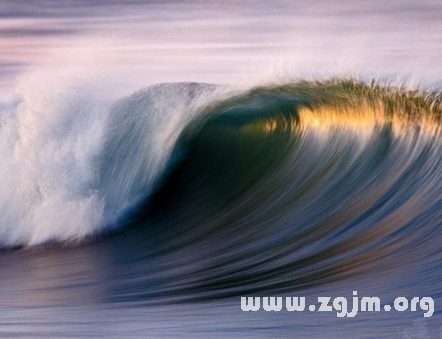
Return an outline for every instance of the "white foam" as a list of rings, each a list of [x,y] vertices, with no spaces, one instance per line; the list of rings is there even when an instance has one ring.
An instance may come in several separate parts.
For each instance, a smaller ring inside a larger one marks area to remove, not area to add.
[[[165,167],[177,138],[191,116],[188,111],[195,111],[195,103],[189,102],[189,94],[185,87],[161,86],[153,87],[113,107],[112,102],[100,94],[97,88],[75,76],[75,70],[70,68],[68,73],[60,69],[33,71],[23,77],[16,89],[20,102],[1,108],[0,116],[0,246],[21,244],[33,245],[51,241],[80,240],[86,236],[117,226],[126,212],[137,205],[146,197]]]

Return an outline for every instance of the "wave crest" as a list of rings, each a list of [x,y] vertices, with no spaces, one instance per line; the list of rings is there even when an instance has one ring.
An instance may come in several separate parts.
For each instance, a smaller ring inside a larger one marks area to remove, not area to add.
[[[330,234],[346,227],[370,210],[388,210],[387,198],[395,197],[391,204],[396,207],[384,216],[393,214],[405,203],[398,193],[416,200],[420,193],[410,196],[402,189],[411,184],[420,186],[422,193],[434,197],[438,195],[434,186],[440,175],[435,169],[440,160],[440,122],[442,107],[440,93],[349,80],[336,79],[320,82],[304,82],[255,88],[244,92],[212,85],[188,83],[154,85],[112,105],[99,102],[86,90],[48,95],[24,93],[23,99],[15,106],[2,109],[0,133],[0,175],[3,179],[0,189],[0,243],[4,246],[21,244],[32,245],[55,241],[79,240],[125,224],[128,217],[149,198],[152,213],[167,208],[177,215],[189,215],[186,224],[204,223],[209,231],[214,215],[223,220],[240,220],[262,224],[257,218],[268,219],[263,213],[275,209],[280,214],[290,213],[299,230],[307,230],[312,224],[329,222]],[[406,220],[417,217],[420,213],[408,211]],[[308,206],[318,206],[316,213]],[[223,229],[217,223],[214,229]]]

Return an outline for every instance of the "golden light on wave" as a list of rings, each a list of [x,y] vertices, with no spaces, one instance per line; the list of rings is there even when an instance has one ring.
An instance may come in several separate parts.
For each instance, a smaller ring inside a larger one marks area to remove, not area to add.
[[[395,110],[392,114],[386,114],[388,110],[384,103],[380,103],[374,107],[368,104],[351,107],[343,107],[325,106],[313,108],[307,107],[300,107],[297,109],[298,113],[292,113],[299,116],[299,120],[295,118],[280,117],[276,115],[260,121],[249,124],[243,127],[243,132],[254,132],[263,131],[269,133],[274,133],[278,131],[296,131],[308,129],[313,129],[319,132],[326,132],[335,129],[343,129],[360,133],[366,133],[372,131],[373,127],[389,125],[396,136],[405,136],[414,131],[422,132],[429,137],[433,137],[441,134],[441,125],[439,121],[428,112],[422,111],[412,115],[404,112],[399,109]]]

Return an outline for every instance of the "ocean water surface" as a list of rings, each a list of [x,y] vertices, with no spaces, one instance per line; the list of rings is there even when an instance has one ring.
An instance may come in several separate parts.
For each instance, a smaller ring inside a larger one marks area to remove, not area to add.
[[[0,247],[0,338],[440,338],[442,331],[441,307],[442,219],[442,3],[438,1],[255,1],[146,1],[0,0]],[[308,305],[320,306],[317,297],[346,297],[351,311],[354,290],[361,297],[380,297],[381,312],[360,312],[354,317],[337,317],[337,312],[309,312]],[[302,312],[242,312],[241,297],[307,297],[307,308]],[[424,317],[425,310],[383,311],[399,297],[431,297],[435,303],[432,317]]]

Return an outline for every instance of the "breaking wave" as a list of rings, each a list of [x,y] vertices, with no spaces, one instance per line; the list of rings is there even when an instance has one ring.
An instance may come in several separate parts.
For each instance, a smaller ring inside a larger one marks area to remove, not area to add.
[[[306,81],[242,90],[213,85],[190,83],[162,84],[149,87],[113,104],[98,103],[86,90],[46,96],[25,90],[20,101],[0,110],[0,243],[3,247],[21,245],[29,246],[54,242],[76,242],[115,230],[143,224],[147,219],[166,228],[170,243],[197,242],[202,238],[223,241],[232,248],[245,244],[243,251],[270,251],[275,273],[296,266],[300,285],[333,276],[323,270],[351,274],[344,268],[355,260],[387,255],[437,231],[441,218],[442,147],[440,125],[442,102],[441,93],[349,79],[333,79],[322,81]],[[317,266],[308,276],[299,275],[299,269],[314,259]],[[243,282],[263,274],[250,268],[244,271]],[[350,262],[338,259],[345,253]],[[286,261],[295,254],[298,259]],[[227,274],[225,284],[231,284]]]

